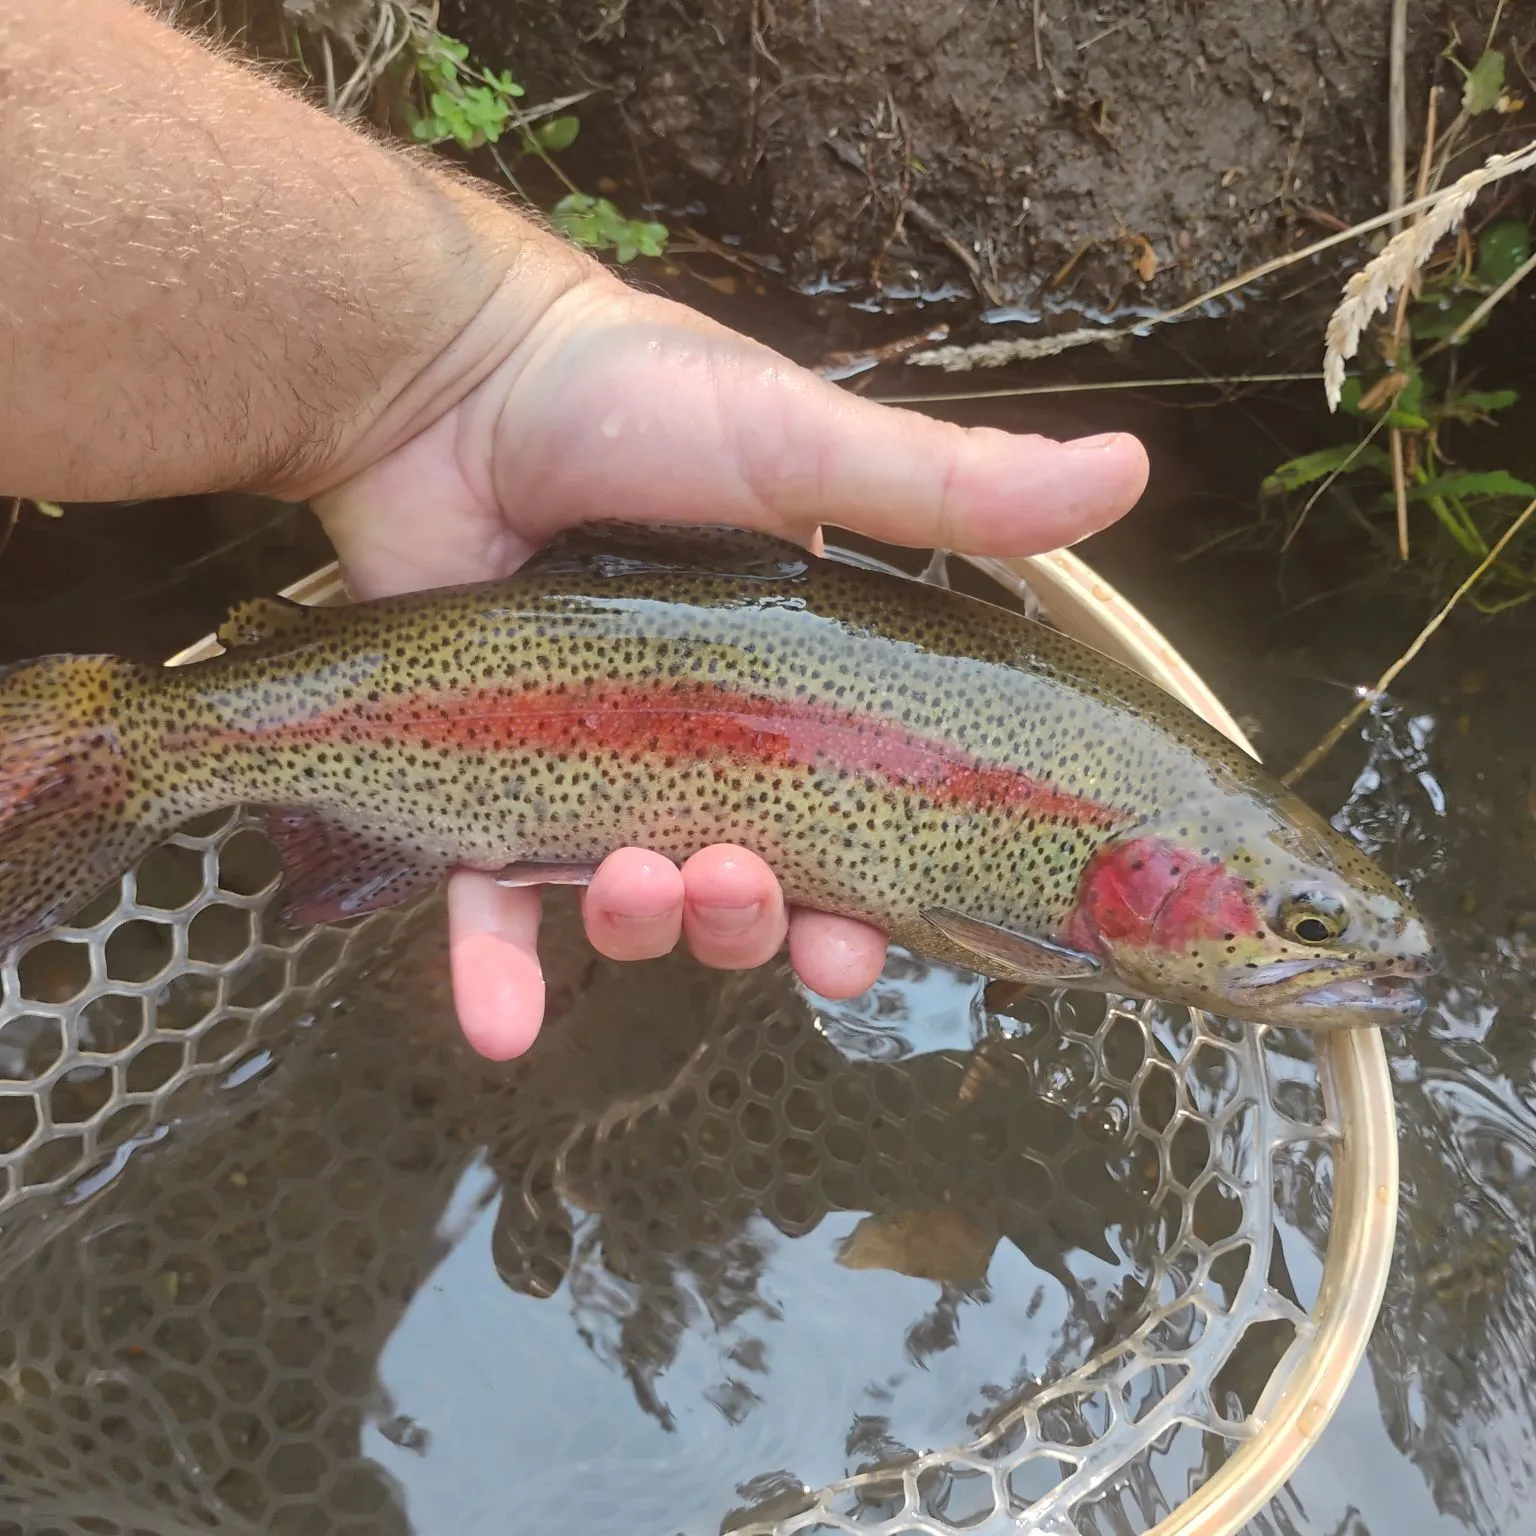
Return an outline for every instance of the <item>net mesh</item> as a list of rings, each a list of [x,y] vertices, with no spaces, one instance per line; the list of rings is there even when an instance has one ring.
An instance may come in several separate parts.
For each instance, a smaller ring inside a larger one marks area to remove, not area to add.
[[[797,996],[763,1007],[682,962],[656,1018],[626,1022],[639,1056],[562,1025],[540,1069],[534,1108],[524,1066],[468,1073],[408,1020],[357,1019],[346,1050],[327,1034],[341,981],[367,959],[405,948],[407,971],[443,973],[435,906],[335,930],[286,931],[264,917],[276,883],[267,845],[239,816],[172,838],[81,923],[5,962],[0,1037],[5,1250],[0,1298],[0,1529],[35,1536],[154,1532],[391,1533],[412,1528],[364,1441],[367,1426],[385,1426],[374,1365],[391,1327],[443,1252],[430,1235],[480,1126],[504,1188],[491,1251],[505,1283],[535,1297],[620,1276],[636,1289],[637,1358],[655,1360],[682,1264],[706,1284],[726,1285],[734,1233],[751,1214],[794,1238],[835,1212],[965,1213],[937,1230],[942,1252],[904,1256],[909,1269],[963,1286],[954,1251],[1007,1239],[1073,1291],[1079,1326],[1048,1364],[1011,1388],[962,1443],[861,1466],[823,1488],[783,1488],[734,1509],[725,1528],[747,1533],[1147,1530],[1163,1506],[1150,1469],[1174,1433],[1195,1434],[1201,1478],[1253,1435],[1317,1330],[1289,1286],[1273,1284],[1276,1198],[1287,1150],[1326,1150],[1335,1134],[1314,1069],[1206,1016],[1057,993],[979,1017],[974,1048],[879,1060],[880,1016],[900,1016],[901,964],[859,1019],[818,1012]],[[1121,1261],[1122,1283],[1094,1294],[1060,1261],[1068,1243]],[[174,1190],[113,1175],[174,1132]],[[574,957],[557,965],[552,1014],[593,983]],[[601,1212],[599,1238],[575,1230],[572,1210]],[[256,1101],[223,1090],[267,1077]],[[623,1009],[623,979],[611,982],[606,1016]]]

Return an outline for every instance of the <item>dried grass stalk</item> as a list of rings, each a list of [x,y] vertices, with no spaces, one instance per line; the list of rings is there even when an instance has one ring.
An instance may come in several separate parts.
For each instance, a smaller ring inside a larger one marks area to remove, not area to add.
[[[1441,237],[1459,225],[1471,203],[1485,187],[1498,180],[1536,166],[1536,142],[1516,152],[1494,156],[1437,195],[1421,220],[1393,237],[1379,254],[1346,282],[1343,298],[1327,326],[1324,362],[1325,393],[1331,410],[1338,407],[1347,361],[1355,355],[1364,329],[1430,258]]]
[[[1093,327],[1077,329],[1049,336],[1018,338],[967,345],[931,348],[908,356],[905,361],[916,366],[937,367],[950,372],[1003,366],[1013,362],[1038,360],[1054,356],[1083,345],[1112,343],[1127,338],[1131,333],[1130,329]]]

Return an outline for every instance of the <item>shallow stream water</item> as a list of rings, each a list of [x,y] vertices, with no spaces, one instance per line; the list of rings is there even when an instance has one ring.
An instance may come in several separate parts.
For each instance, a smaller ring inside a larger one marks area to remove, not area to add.
[[[1132,1302],[1159,1233],[1135,1162],[1063,1171],[1119,1106],[1076,1101],[1073,1039],[1015,1018],[998,1065],[974,1076],[987,1028],[968,983],[894,963],[884,986],[854,1008],[816,1011],[779,970],[726,984],[678,960],[630,971],[592,966],[564,923],[553,942],[560,1027],[543,1056],[510,1073],[479,1068],[453,1039],[438,929],[430,913],[214,1105],[146,1144],[91,1201],[7,1310],[97,1350],[149,1349],[171,1383],[141,1404],[142,1375],[97,1383],[152,1419],[170,1453],[168,1506],[145,1491],[78,1529],[196,1530],[198,1501],[221,1510],[221,1530],[692,1535],[869,1461],[960,1439],[988,1402],[1084,1353]],[[1446,938],[1451,964],[1420,1027],[1388,1037],[1401,1128],[1402,1202],[1395,1269],[1366,1362],[1311,1456],[1252,1528],[1282,1536],[1528,1531],[1536,1485],[1536,862],[1536,614],[1454,622],[1306,787],[1414,891]],[[1352,590],[1297,606],[1349,578],[1349,549],[1321,539],[1280,577],[1273,553],[1236,548],[1182,559],[1208,532],[1252,518],[1253,483],[1316,425],[1290,395],[1210,408],[1145,394],[970,406],[963,419],[1070,433],[1129,424],[1151,443],[1155,480],[1142,511],[1082,552],[1168,633],[1281,766],[1293,761],[1403,646],[1432,605],[1422,589]],[[259,506],[203,502],[25,519],[0,562],[0,660],[63,647],[164,655],[208,628],[227,599],[276,587],[324,558],[314,528]],[[699,1060],[722,1024],[736,1024],[735,1099],[647,1121],[648,1101]],[[978,1094],[1021,1094],[1002,1134],[1032,1178],[1016,1188],[978,1168],[974,1126],[949,1112]],[[1299,1274],[1321,1248],[1328,1199],[1298,1193],[1285,1258]],[[575,1153],[570,1130],[625,1105],[603,1168]],[[265,1481],[199,1482],[204,1432]],[[314,1493],[327,1448],[346,1442],[373,1468]],[[1194,1464],[1173,1454],[1162,1469],[1165,1499],[1176,1502]],[[39,1506],[26,1536],[75,1529]],[[309,1314],[319,1306],[336,1345],[319,1351]],[[893,1244],[916,1277],[879,1266]],[[894,390],[934,383],[885,369]],[[798,1101],[776,1064],[813,1086]],[[924,1143],[909,1125],[936,1104]]]

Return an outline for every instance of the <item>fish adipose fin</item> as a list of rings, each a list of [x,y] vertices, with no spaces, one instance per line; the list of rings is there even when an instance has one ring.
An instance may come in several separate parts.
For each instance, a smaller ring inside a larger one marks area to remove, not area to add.
[[[776,536],[721,526],[681,524],[650,525],[617,521],[583,523],[556,535],[521,567],[518,574],[553,575],[576,572],[618,576],[654,571],[729,575],[789,581],[806,575],[813,556],[802,546]]]
[[[404,844],[380,831],[334,819],[308,808],[258,807],[267,833],[277,847],[283,872],[282,919],[294,926],[339,922],[403,903],[429,890],[449,869],[449,858]]]
[[[60,655],[0,668],[0,949],[70,918],[183,819],[173,807],[146,797],[135,779],[131,748],[117,715],[117,698],[145,684],[145,669],[113,657]]]
[[[921,915],[949,941],[978,958],[977,972],[994,978],[1050,985],[1090,979],[1098,976],[1103,968],[1097,958],[1053,941],[1027,936],[945,908],[924,908]]]
[[[259,597],[235,604],[215,633],[220,645],[231,648],[264,644],[291,633],[302,625],[309,611],[305,606],[280,597]]]

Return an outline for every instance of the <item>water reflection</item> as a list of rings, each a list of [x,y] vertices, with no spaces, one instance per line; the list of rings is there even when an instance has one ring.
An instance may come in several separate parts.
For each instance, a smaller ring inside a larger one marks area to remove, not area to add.
[[[1316,1534],[1333,1529],[1384,1536],[1399,1530],[1468,1530],[1499,1536],[1528,1528],[1536,1470],[1536,1241],[1536,1102],[1532,1071],[1536,1040],[1531,1023],[1536,971],[1524,924],[1532,893],[1529,732],[1513,728],[1527,680],[1515,665],[1498,678],[1462,673],[1452,658],[1412,702],[1387,702],[1370,719],[1368,756],[1337,818],[1414,891],[1445,938],[1450,963],[1423,1026],[1389,1038],[1400,1126],[1401,1212],[1393,1273],[1363,1375],[1321,1445],[1259,1527]],[[1304,1242],[1314,1246],[1328,1216],[1327,1190],[1302,1191],[1293,1211]],[[1360,1463],[1407,1463],[1408,1477],[1358,1475]],[[1336,1524],[1326,1511],[1357,1506]]]

